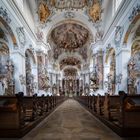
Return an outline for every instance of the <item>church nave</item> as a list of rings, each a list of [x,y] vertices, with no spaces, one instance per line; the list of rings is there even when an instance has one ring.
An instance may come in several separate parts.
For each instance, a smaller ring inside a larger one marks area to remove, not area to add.
[[[140,0],[0,0],[0,140],[8,139],[13,140],[19,139],[24,140],[28,139],[39,140],[107,140],[140,139]]]
[[[84,108],[76,101],[72,99],[69,99],[64,102],[49,116],[36,128],[31,131],[31,132],[21,139],[22,140],[69,140],[139,140],[140,138],[129,138],[124,139],[120,137],[102,123]]]

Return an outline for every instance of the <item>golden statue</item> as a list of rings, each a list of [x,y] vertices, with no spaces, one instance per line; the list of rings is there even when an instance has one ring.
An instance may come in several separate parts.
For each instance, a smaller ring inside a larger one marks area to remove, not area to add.
[[[101,17],[101,8],[100,4],[98,0],[96,0],[93,4],[91,8],[89,10],[89,14],[93,20],[95,22],[99,21]]]
[[[48,4],[43,3],[42,1],[39,6],[39,14],[40,20],[42,23],[46,23],[45,22],[49,16],[50,15],[50,11],[47,5]]]

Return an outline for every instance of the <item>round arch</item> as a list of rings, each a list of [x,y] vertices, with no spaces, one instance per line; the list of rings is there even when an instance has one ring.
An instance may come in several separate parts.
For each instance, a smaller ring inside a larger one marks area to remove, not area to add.
[[[137,29],[140,24],[140,14],[138,14],[132,21],[128,27],[128,28],[124,36],[123,43],[123,44],[127,44],[130,40],[133,41],[130,39],[132,39]]]
[[[14,47],[17,47],[17,41],[15,36],[11,28],[5,20],[0,16],[0,21],[1,27],[5,27],[4,28],[8,33],[12,42]]]
[[[36,64],[36,60],[35,56],[32,51],[33,50],[27,49],[26,48],[25,55],[26,53],[29,57],[30,55],[32,59],[34,64]]]
[[[108,63],[109,61],[109,57],[113,55],[114,53],[115,55],[115,49],[114,48],[110,48],[107,52],[105,59],[105,63]]]
[[[89,40],[92,41],[95,39],[93,38],[94,36],[90,29],[91,28],[87,26],[87,25],[80,21],[76,20],[62,20],[64,21],[60,21],[55,24],[52,26],[51,27],[48,32],[47,37],[46,35],[47,41],[48,42],[49,42],[50,36],[50,35],[53,30],[54,29],[59,26],[63,24],[70,23],[74,23],[82,26],[83,27],[88,30],[89,34]]]
[[[71,54],[64,53],[60,55],[56,61],[56,62],[60,63],[59,62],[68,57],[76,57],[79,61],[80,59],[81,63],[84,63],[83,59],[81,55],[77,53]]]

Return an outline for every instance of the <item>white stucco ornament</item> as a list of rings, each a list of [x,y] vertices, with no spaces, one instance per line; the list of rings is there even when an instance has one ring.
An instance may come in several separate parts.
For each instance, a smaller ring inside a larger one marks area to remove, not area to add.
[[[140,12],[140,4],[138,4],[134,7],[133,8],[133,9],[128,19],[129,19],[130,23]]]
[[[26,43],[26,39],[24,29],[23,27],[19,27],[17,28],[16,29],[16,30],[19,41],[22,46],[23,47],[24,47]]]
[[[2,7],[0,7],[0,16],[4,18],[2,19],[6,19],[5,20],[9,25],[11,23],[11,19],[8,14],[7,11],[7,9],[5,9]]]
[[[67,18],[75,18],[75,16],[74,12],[70,11],[68,11],[64,13],[64,17]]]
[[[115,33],[114,41],[117,46],[120,44],[123,33],[124,29],[122,26],[116,26]]]

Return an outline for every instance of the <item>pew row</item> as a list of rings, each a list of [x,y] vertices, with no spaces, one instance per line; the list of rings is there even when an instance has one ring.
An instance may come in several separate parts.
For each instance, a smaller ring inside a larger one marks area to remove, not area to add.
[[[24,95],[20,93],[13,96],[0,96],[0,136],[1,138],[4,137],[10,138],[15,137],[21,137],[25,135],[27,133],[39,123],[54,110],[57,106],[61,104],[65,99],[63,96],[45,96],[37,97],[37,95],[31,96],[33,97],[23,96]]]
[[[91,96],[79,96],[75,97],[76,100],[87,109],[95,116],[99,119],[109,127],[115,132],[119,135],[123,137],[132,136],[140,136],[140,120],[139,122],[140,116],[140,95],[128,95],[122,91],[121,92],[120,90],[119,95],[114,95],[105,94],[105,96],[97,95],[96,97],[95,95]]]

